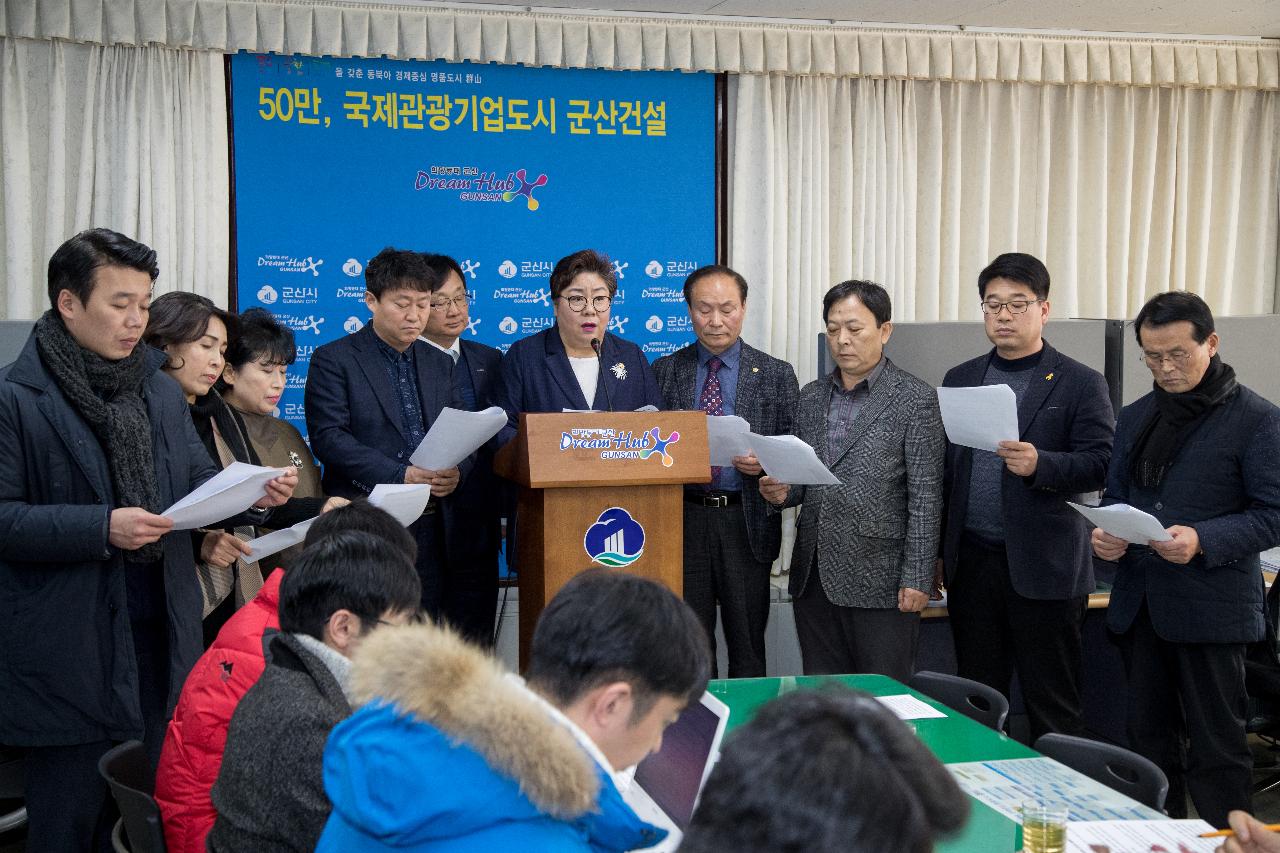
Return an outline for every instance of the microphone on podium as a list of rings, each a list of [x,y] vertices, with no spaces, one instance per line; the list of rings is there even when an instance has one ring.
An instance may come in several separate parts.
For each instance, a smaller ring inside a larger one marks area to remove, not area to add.
[[[608,411],[612,413],[614,410],[609,390],[605,378],[605,374],[602,353],[602,344],[600,339],[592,337],[591,342],[591,346],[597,357],[599,365],[599,379],[600,387],[604,389]]]

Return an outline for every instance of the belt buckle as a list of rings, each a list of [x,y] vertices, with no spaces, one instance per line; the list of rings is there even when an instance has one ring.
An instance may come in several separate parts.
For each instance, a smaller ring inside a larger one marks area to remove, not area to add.
[[[727,494],[709,494],[703,496],[703,504],[708,507],[725,508],[729,506],[729,498]]]

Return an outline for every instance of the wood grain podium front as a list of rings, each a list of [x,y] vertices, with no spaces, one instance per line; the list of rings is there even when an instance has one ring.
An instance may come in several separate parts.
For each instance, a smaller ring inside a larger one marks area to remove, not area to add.
[[[520,485],[516,537],[520,599],[520,667],[525,668],[534,626],[544,606],[568,580],[591,566],[607,566],[654,579],[681,596],[683,573],[683,484],[710,482],[706,421],[703,411],[679,412],[559,413],[521,414],[518,435],[496,454],[495,471]]]

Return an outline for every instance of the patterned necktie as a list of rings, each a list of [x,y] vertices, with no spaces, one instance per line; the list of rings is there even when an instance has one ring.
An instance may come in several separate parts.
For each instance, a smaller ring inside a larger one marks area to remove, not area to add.
[[[706,378],[699,399],[698,407],[709,416],[723,416],[723,402],[718,372],[724,363],[717,357],[713,355],[708,361],[706,366],[707,370]],[[718,466],[711,466],[711,480],[707,488],[713,490],[718,489],[722,468]]]

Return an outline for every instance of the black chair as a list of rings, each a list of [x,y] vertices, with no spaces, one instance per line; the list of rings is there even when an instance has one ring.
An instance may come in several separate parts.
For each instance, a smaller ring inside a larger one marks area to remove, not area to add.
[[[103,755],[98,764],[99,773],[108,784],[121,814],[113,832],[113,845],[117,853],[165,853],[166,849],[159,807],[154,798],[155,776],[141,741],[132,740],[118,745]],[[122,842],[127,838],[127,846]]]
[[[1280,747],[1280,643],[1278,639],[1277,620],[1280,615],[1280,582],[1273,582],[1266,596],[1265,639],[1251,645],[1247,650],[1245,665],[1246,686],[1249,702],[1246,730],[1269,745],[1272,759],[1269,763],[1262,763],[1255,758],[1254,770],[1268,774],[1253,783],[1254,794],[1265,792],[1280,784],[1280,761],[1274,759]]]
[[[1003,731],[1009,711],[1009,701],[996,689],[972,680],[953,675],[929,671],[919,671],[908,680],[908,686],[997,731]]]
[[[1151,761],[1127,749],[1108,743],[1063,734],[1049,733],[1040,737],[1034,744],[1035,750],[1157,811],[1163,812],[1169,783],[1163,771]]]
[[[26,811],[23,805],[24,785],[24,776],[22,759],[19,752],[0,746],[0,833],[19,827],[26,823]]]

